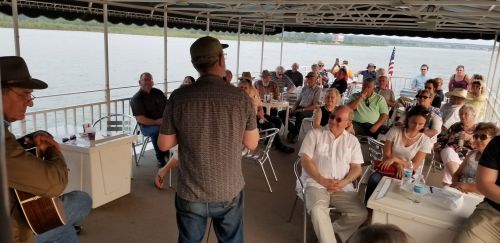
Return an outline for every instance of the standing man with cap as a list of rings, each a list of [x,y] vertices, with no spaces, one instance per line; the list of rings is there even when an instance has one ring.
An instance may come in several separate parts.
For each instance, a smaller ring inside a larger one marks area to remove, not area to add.
[[[191,61],[201,77],[192,85],[175,91],[171,94],[164,112],[158,143],[161,150],[167,150],[178,144],[180,162],[179,167],[178,186],[175,200],[177,223],[179,231],[179,237],[178,242],[199,242],[203,240],[208,217],[212,218],[215,231],[219,242],[243,242],[244,182],[241,165],[241,152],[244,146],[253,151],[257,145],[259,136],[255,119],[256,115],[249,96],[242,89],[226,84],[223,79],[226,70],[223,50],[227,45],[221,44],[217,38],[206,36],[196,40],[190,47]]]
[[[375,71],[376,67],[373,63],[369,63],[367,66],[366,70],[359,71],[358,74],[359,75],[360,73],[363,77],[363,79],[372,78],[376,80],[377,80],[377,72]],[[378,82],[376,86],[379,86]]]
[[[163,112],[167,101],[166,97],[162,91],[153,87],[154,83],[152,75],[148,72],[144,72],[140,76],[139,84],[140,88],[138,92],[131,98],[130,105],[132,112],[137,121],[144,136],[150,137],[154,148],[159,168],[163,167],[166,163],[166,158],[168,155],[168,151],[162,151],[158,148],[157,141],[159,134],[160,125],[162,121]]]
[[[11,216],[10,223],[14,242],[34,242],[35,237],[24,216],[13,189],[26,192],[43,197],[57,197],[61,195],[66,187],[68,180],[68,170],[58,144],[49,133],[42,131],[34,132],[16,140],[15,136],[8,129],[11,123],[24,119],[27,107],[31,107],[35,98],[32,94],[33,89],[44,89],[48,87],[45,82],[31,78],[26,63],[21,57],[13,56],[0,57],[0,69],[5,140],[6,156],[7,174],[9,190],[9,209]],[[61,196],[66,216],[66,224],[36,236],[36,242],[78,242],[77,232],[74,226],[86,217],[91,209],[92,201],[89,195],[80,191],[72,191]],[[25,150],[33,147],[38,157]]]

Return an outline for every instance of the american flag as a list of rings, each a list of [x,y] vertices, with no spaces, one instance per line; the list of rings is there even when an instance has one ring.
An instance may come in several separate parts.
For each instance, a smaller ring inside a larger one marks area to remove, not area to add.
[[[390,58],[388,72],[389,78],[393,76],[394,71],[395,57],[395,52],[396,50],[394,46],[392,52],[392,53]]]
[[[396,50],[394,46],[392,52],[392,53],[390,58],[388,72],[389,88],[392,89],[392,79],[391,81],[394,72],[395,56],[395,52]]]

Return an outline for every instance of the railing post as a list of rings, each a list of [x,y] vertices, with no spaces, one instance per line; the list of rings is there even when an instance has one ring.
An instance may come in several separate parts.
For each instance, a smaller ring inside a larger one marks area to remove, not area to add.
[[[238,26],[238,33],[237,50],[237,60],[236,71],[236,75],[237,81],[240,76],[239,74],[240,60],[240,47],[241,29],[241,16],[239,17]]]
[[[164,90],[166,96],[168,92],[168,46],[168,21],[167,4],[165,4],[164,9]]]
[[[15,51],[16,56],[20,56],[20,49],[19,30],[18,7],[17,0],[13,0],[11,1],[12,5],[12,13],[14,37]]]
[[[259,74],[261,74],[263,70],[263,61],[264,49],[265,33],[265,22],[263,22],[262,29],[262,36],[261,51],[261,55],[260,70]]]
[[[103,14],[104,36],[104,48],[105,70],[105,98],[107,111],[107,115],[111,114],[110,113],[110,101],[111,99],[109,81],[110,83],[109,76],[109,59],[108,38],[108,9],[107,0],[104,0],[103,9]]]

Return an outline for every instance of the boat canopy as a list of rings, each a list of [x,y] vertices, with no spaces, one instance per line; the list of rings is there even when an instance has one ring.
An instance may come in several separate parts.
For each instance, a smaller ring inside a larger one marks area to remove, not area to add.
[[[12,2],[17,2],[18,12],[29,17],[45,16],[52,19],[61,18],[69,20],[79,19],[85,21],[95,20],[103,23],[104,5],[107,5],[109,23],[115,23],[156,26],[163,27],[165,16],[168,27],[217,31],[238,32],[238,26],[241,21],[241,33],[264,34],[273,35],[284,31],[301,32],[390,35],[421,37],[493,40],[500,29],[500,2],[493,0],[348,0],[178,0],[9,0],[1,0],[0,11],[5,14],[12,15]]]

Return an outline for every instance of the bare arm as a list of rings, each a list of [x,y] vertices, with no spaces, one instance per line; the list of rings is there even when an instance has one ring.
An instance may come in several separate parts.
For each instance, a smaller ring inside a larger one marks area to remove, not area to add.
[[[313,128],[320,128],[321,126],[320,122],[321,123],[322,116],[321,107],[320,109],[319,107],[315,109],[313,115]]]
[[[376,123],[373,124],[370,130],[373,133],[377,131],[385,122],[388,118],[388,115],[384,113],[382,113]]]
[[[438,131],[437,131],[434,129],[428,128],[424,130],[424,134],[428,137],[431,138],[435,136],[437,133],[438,135]]]
[[[243,137],[243,145],[250,150],[255,150],[258,144],[259,137],[259,133],[257,128],[254,129],[245,131]]]
[[[498,177],[498,170],[491,169],[487,167],[481,166],[483,165],[478,165],[478,168],[476,176],[476,182],[477,187],[482,194],[487,198],[495,202],[496,203],[500,203],[500,188],[497,184],[496,186],[496,181]]]
[[[137,115],[139,116],[135,116],[137,122],[143,125],[161,125],[162,121],[162,118],[156,119],[151,119],[141,115]]]
[[[158,139],[158,147],[159,147],[161,151],[166,151],[177,145],[177,143],[176,134],[169,135],[161,134],[160,132]]]
[[[361,101],[362,102],[364,100],[364,96],[361,94],[358,98],[354,100],[347,104],[351,109],[356,110],[358,107]]]
[[[317,183],[323,186],[328,189],[331,185],[332,181],[331,179],[328,179],[322,176],[318,170],[313,160],[308,156],[304,154],[302,157],[301,162],[302,168],[306,171],[308,175],[314,179]]]

